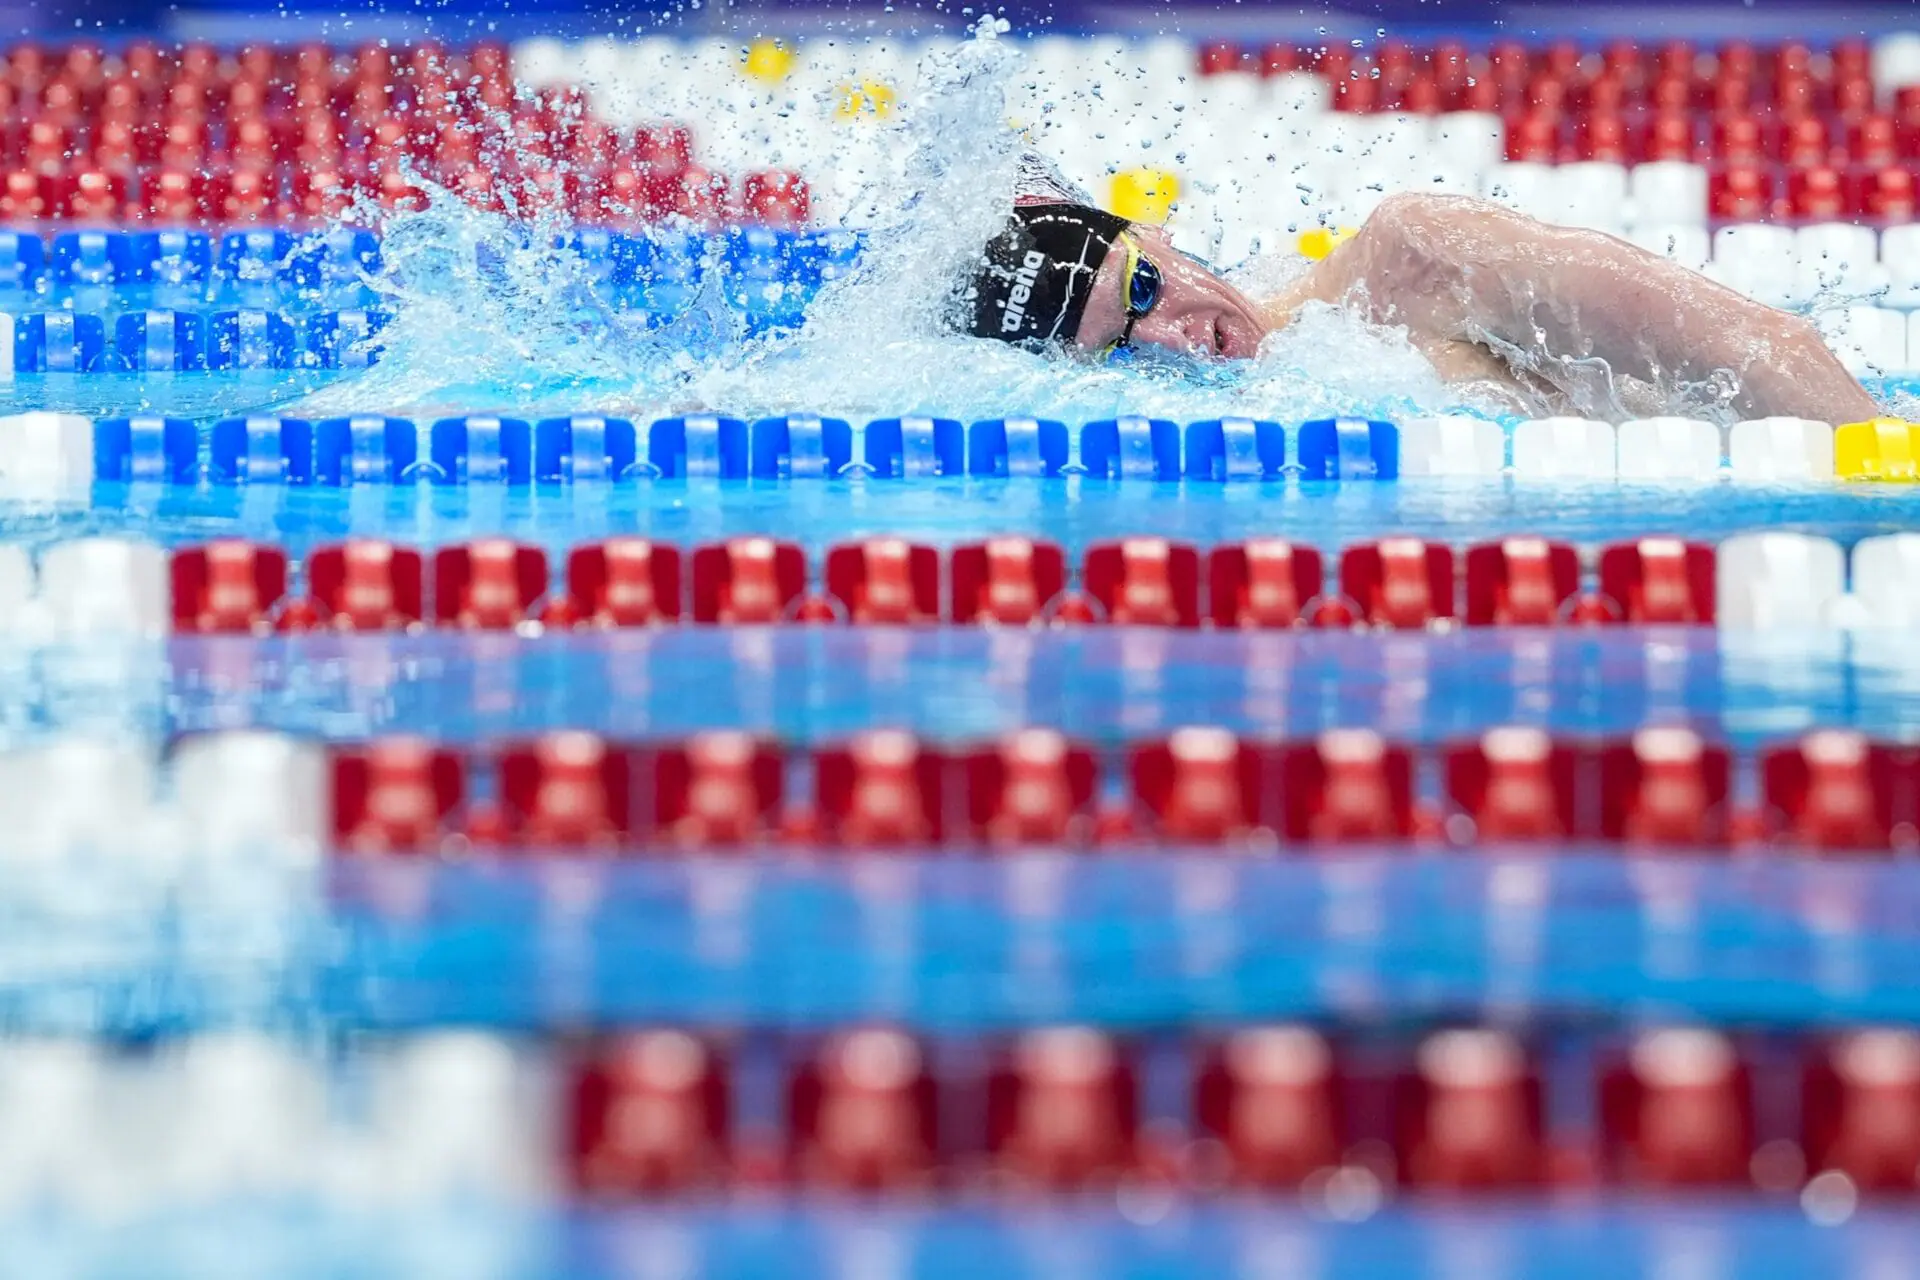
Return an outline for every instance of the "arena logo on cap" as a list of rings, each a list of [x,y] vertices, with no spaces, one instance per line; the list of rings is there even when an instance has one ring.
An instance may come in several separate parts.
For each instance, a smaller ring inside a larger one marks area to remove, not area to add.
[[[1014,273],[1014,287],[1010,290],[1008,299],[1001,303],[1002,314],[1001,331],[1009,333],[1018,331],[1025,319],[1024,304],[1030,299],[1033,287],[1037,282],[1039,272],[1046,262],[1045,255],[1037,250],[1029,250]]]

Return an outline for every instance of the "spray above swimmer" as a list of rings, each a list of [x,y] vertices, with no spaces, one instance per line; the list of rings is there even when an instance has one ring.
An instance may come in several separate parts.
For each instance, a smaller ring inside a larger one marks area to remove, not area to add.
[[[1725,417],[1772,404],[1855,406],[1865,393],[1790,321],[1606,237],[1546,226],[1478,202],[1393,196],[1365,231],[1312,266],[1275,254],[1225,275],[1177,249],[1166,229],[1105,214],[1051,171],[1006,120],[1009,91],[1024,73],[1022,48],[1000,37],[1002,20],[981,19],[973,39],[922,54],[913,90],[835,140],[848,221],[863,239],[857,261],[812,287],[788,277],[788,264],[733,254],[734,241],[683,223],[636,237],[649,255],[621,298],[609,296],[606,266],[580,250],[571,226],[483,213],[430,188],[425,208],[392,218],[389,273],[378,285],[398,315],[383,336],[389,358],[362,380],[320,392],[316,410],[532,397],[542,407],[785,412],[800,404],[851,415],[921,410],[987,416],[1016,407],[1095,415],[1131,410],[1197,418],[1225,412],[1278,417],[1464,407],[1522,415],[1565,408],[1622,415],[1675,406]],[[1719,316],[1718,330],[1747,334],[1746,346],[1689,347],[1691,331],[1669,335],[1649,354],[1643,333],[1616,341],[1604,317],[1620,303],[1599,281],[1615,266],[1656,284],[1683,314]],[[959,328],[1098,355],[1123,347],[1156,349],[1182,358],[1101,363],[970,341],[954,327],[955,290],[977,318]],[[1582,321],[1576,332],[1501,310],[1517,287]],[[1511,269],[1523,245],[1558,245],[1555,271],[1520,280]],[[1075,238],[1034,243],[1036,191]],[[1783,355],[1796,387],[1766,387],[1769,371],[1751,367],[1757,346]],[[992,246],[1016,223],[1029,238],[994,268]],[[1198,359],[1231,362],[1231,374],[1183,379]],[[1752,387],[1730,398],[1719,389],[1728,368]]]

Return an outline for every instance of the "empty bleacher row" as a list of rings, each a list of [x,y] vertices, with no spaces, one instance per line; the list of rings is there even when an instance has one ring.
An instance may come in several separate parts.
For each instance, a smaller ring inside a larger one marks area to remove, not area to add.
[[[1920,842],[1920,752],[1844,730],[1817,730],[1748,755],[1675,725],[1615,738],[1562,737],[1513,725],[1432,747],[1392,741],[1371,730],[1340,729],[1293,741],[1243,737],[1218,728],[1191,727],[1106,750],[1047,728],[954,744],[883,728],[802,748],[740,731],[706,731],[678,740],[631,742],[573,730],[457,748],[409,736],[333,745],[255,730],[189,735],[175,744],[164,766],[142,745],[68,737],[0,753],[0,790],[9,808],[0,853],[17,862],[129,853],[130,832],[158,868],[176,858],[241,858],[298,869],[329,848],[344,856],[463,856],[486,849],[513,859],[559,852],[652,856],[703,851],[1125,849],[1217,846],[1241,851],[1361,846],[1418,849],[1587,845],[1646,851],[1771,851],[1815,855],[1910,853]]]
[[[883,126],[918,57],[954,42],[827,41],[757,42],[600,39],[576,45],[362,47],[348,55],[311,43],[294,49],[130,46],[112,55],[91,44],[11,52],[0,85],[13,123],[0,129],[0,214],[5,220],[248,224],[372,215],[418,205],[424,176],[489,209],[627,225],[673,218],[712,225],[739,218],[779,226],[837,222],[898,140]],[[1300,227],[1355,222],[1393,190],[1457,190],[1509,200],[1549,218],[1635,232],[1655,245],[1669,228],[1754,220],[1909,222],[1914,214],[1914,160],[1920,153],[1920,88],[1904,80],[1899,41],[1888,42],[1878,83],[1865,46],[1844,43],[1825,55],[1791,44],[1762,55],[1736,43],[1714,55],[1678,48],[1427,50],[1387,42],[1368,56],[1335,47],[1262,55],[1260,73],[1225,62],[1182,41],[1041,40],[1032,42],[1032,68],[1014,78],[1012,112],[1072,171],[1131,215],[1165,219],[1189,246],[1231,262],[1263,234],[1270,250]],[[1179,157],[1174,172],[1136,172],[1144,156]]]
[[[319,44],[286,49],[254,44],[229,55],[205,43],[167,49],[136,41],[114,54],[86,42],[51,52],[37,45],[14,45],[0,79],[0,219],[14,224],[47,221],[247,224],[289,219],[316,221],[420,207],[422,179],[439,182],[479,207],[530,217],[546,213],[636,223],[671,217],[709,223],[741,218],[788,226],[809,220],[807,184],[789,171],[760,166],[733,179],[699,166],[686,128],[656,118],[645,128],[616,130],[587,117],[575,92],[521,93],[513,82],[504,46],[483,44],[453,52],[433,44],[404,48],[367,44],[346,58]]]
[[[1454,1025],[1394,1031],[1277,1022],[1171,1038],[1057,1024],[965,1038],[870,1024],[827,1033],[787,1032],[758,1047],[730,1036],[656,1025],[564,1041],[460,1030],[365,1038],[333,1058],[260,1033],[218,1032],[167,1041],[142,1053],[82,1042],[14,1041],[0,1047],[0,1112],[16,1136],[0,1157],[0,1196],[62,1207],[151,1206],[188,1195],[365,1196],[371,1168],[384,1206],[455,1200],[514,1206],[571,1194],[598,1203],[690,1197],[875,1193],[920,1206],[931,1196],[960,1196],[975,1207],[1054,1194],[1218,1196],[1260,1192],[1357,1222],[1394,1197],[1590,1196],[1605,1190],[1799,1198],[1817,1221],[1844,1221],[1860,1202],[1911,1200],[1920,1150],[1920,1040],[1909,1028],[1853,1027],[1781,1038],[1682,1024],[1612,1030],[1564,1061],[1527,1030]],[[151,1101],[134,1123],[102,1105],[119,1090]]]
[[[1224,630],[1318,629],[1447,630],[1460,626],[1716,625],[1733,629],[1911,628],[1920,618],[1920,534],[1865,537],[1848,551],[1827,537],[1764,531],[1709,544],[1659,536],[1612,544],[1593,554],[1541,537],[1512,537],[1458,550],[1443,542],[1391,537],[1349,546],[1336,557],[1281,539],[1257,538],[1207,549],[1154,536],[1092,543],[1074,565],[1059,545],[1011,535],[946,548],[883,536],[833,546],[815,566],[800,544],[747,536],[689,548],[634,535],[573,546],[557,573],[543,548],[496,536],[429,551],[368,537],[316,547],[298,562],[282,547],[234,539],[165,550],[152,544],[99,537],[53,543],[35,560],[18,544],[0,545],[0,631],[26,640],[112,635],[416,632],[430,629],[539,633],[663,626],[801,624],[1051,626],[1111,625]]]
[[[1317,419],[1294,425],[1232,416],[1189,423],[1134,415],[1072,425],[1057,420],[1013,417],[974,421],[913,415],[862,422],[797,414],[749,420],[716,414],[688,414],[647,421],[595,414],[534,418],[473,414],[424,421],[373,414],[314,419],[266,414],[222,418],[204,431],[190,419],[151,415],[100,418],[40,411],[0,417],[0,476],[16,488],[111,482],[180,485],[507,484],[652,480],[928,479],[973,476],[1213,483],[1257,481],[1357,482],[1436,477],[1649,481],[1914,481],[1920,452],[1920,426],[1893,417],[1838,426],[1788,417],[1750,420],[1730,426],[1678,417],[1631,420],[1620,425],[1580,418],[1533,419],[1508,426],[1481,418]],[[339,367],[377,357],[381,313],[345,310],[296,319],[272,312],[233,311],[182,322],[177,313],[141,312],[120,317],[111,348],[99,327],[83,332],[77,317],[37,316],[14,322],[16,370],[74,370],[85,355],[97,374],[134,360],[136,369],[174,359],[190,346],[203,368]],[[59,340],[60,359],[20,355]]]

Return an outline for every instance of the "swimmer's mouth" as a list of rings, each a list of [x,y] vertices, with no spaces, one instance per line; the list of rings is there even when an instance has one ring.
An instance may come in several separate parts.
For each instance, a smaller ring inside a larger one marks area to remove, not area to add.
[[[1221,359],[1249,359],[1256,354],[1258,342],[1248,334],[1242,332],[1240,326],[1228,323],[1225,317],[1215,316],[1210,322],[1210,346],[1208,354]]]

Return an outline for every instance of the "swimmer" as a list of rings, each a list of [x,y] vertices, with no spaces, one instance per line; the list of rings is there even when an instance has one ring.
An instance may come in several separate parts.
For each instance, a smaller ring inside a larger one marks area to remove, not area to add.
[[[1793,416],[1838,423],[1869,419],[1881,411],[1830,351],[1809,320],[1755,302],[1686,268],[1602,233],[1548,225],[1488,202],[1454,196],[1396,195],[1384,201],[1356,234],[1270,296],[1251,299],[1195,258],[1175,250],[1163,229],[1131,222],[1069,198],[1066,190],[1043,183],[1044,195],[1024,194],[966,291],[963,325],[976,335],[1036,346],[1066,345],[1099,358],[1123,347],[1151,347],[1213,358],[1251,358],[1264,340],[1314,302],[1350,308],[1372,323],[1403,327],[1416,348],[1451,382],[1496,388],[1514,406],[1651,415],[1672,411],[1675,388],[1690,385],[1741,417]]]

